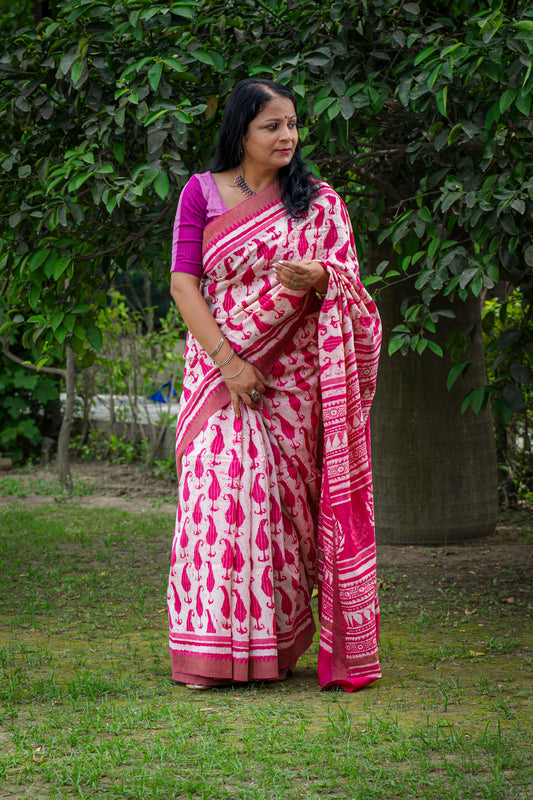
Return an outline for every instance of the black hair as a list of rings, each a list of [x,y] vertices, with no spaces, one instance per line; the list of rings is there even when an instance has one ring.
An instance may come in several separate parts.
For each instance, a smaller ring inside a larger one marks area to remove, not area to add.
[[[291,91],[281,84],[269,80],[252,78],[243,80],[236,84],[226,103],[216,148],[209,165],[211,172],[221,172],[240,166],[243,157],[242,138],[246,135],[250,123],[263,109],[268,102],[276,95],[288,98],[296,109],[296,101]],[[280,168],[278,177],[280,186],[281,200],[287,211],[292,217],[300,217],[308,211],[312,198],[319,192],[316,182],[304,163],[298,143],[290,163]]]

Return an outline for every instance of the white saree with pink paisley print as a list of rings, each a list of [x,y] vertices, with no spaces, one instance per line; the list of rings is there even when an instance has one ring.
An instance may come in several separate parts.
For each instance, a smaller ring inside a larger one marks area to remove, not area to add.
[[[171,660],[174,680],[212,685],[262,679],[276,679],[281,669],[293,670],[300,655],[311,645],[315,631],[310,597],[318,581],[320,630],[318,677],[321,687],[340,686],[351,692],[380,677],[377,646],[379,619],[376,574],[369,429],[369,411],[375,388],[381,329],[376,306],[360,282],[351,225],[343,202],[329,186],[320,183],[320,190],[302,220],[288,217],[274,184],[208,223],[204,233],[201,290],[219,327],[239,355],[256,365],[267,377],[267,388],[258,411],[241,404],[242,416],[236,419],[228,391],[217,367],[192,336],[188,336],[176,442],[179,496],[168,589]],[[306,259],[321,260],[329,274],[328,294],[320,306],[313,292],[285,289],[276,279],[273,261]]]

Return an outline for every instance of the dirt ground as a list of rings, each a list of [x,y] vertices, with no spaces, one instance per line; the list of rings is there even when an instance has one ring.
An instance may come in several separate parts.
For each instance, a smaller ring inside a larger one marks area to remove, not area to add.
[[[508,610],[513,606],[529,612],[533,609],[533,507],[521,504],[517,510],[502,511],[496,531],[490,536],[444,547],[378,545],[378,572],[382,591],[390,591],[399,596],[406,591],[414,598],[420,599],[420,607],[438,590],[455,587],[469,598],[491,598],[499,603],[505,603]],[[53,468],[45,467],[22,471],[12,470],[0,473],[0,484],[15,479],[17,486],[16,493],[24,503],[36,506],[54,501],[96,508],[119,508],[133,513],[156,509],[169,515],[169,538],[172,534],[171,520],[176,508],[177,482],[156,477],[144,469],[131,465],[110,464],[105,462],[75,463],[72,470],[78,493],[66,499],[57,492],[56,473]],[[13,502],[13,495],[6,495],[6,487],[0,503]]]

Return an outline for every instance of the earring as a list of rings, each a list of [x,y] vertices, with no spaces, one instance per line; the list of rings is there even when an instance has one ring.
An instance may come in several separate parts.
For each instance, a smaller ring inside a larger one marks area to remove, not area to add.
[[[242,144],[239,144],[238,152],[239,162],[240,163],[242,162],[244,154],[244,152]]]

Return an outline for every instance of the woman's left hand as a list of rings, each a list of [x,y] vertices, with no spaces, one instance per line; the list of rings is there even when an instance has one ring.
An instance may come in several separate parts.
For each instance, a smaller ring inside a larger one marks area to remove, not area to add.
[[[306,290],[313,288],[322,293],[327,290],[328,280],[328,274],[321,262],[308,259],[304,259],[296,262],[288,261],[278,261],[274,262],[277,277],[281,284],[287,288],[297,291]]]

